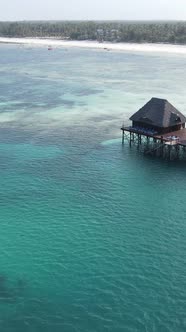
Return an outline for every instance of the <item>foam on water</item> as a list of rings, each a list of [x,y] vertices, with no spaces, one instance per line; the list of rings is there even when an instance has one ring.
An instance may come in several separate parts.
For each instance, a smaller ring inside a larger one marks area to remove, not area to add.
[[[101,142],[101,145],[106,146],[112,144],[116,144],[121,143],[121,139],[119,138],[115,139],[112,139]]]

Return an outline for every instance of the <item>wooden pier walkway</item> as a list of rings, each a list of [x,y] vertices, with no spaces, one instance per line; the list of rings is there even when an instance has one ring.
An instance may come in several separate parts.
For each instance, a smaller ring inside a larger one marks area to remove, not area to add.
[[[186,128],[181,129],[176,131],[174,131],[164,134],[151,134],[147,132],[138,130],[135,130],[134,128],[122,126],[121,129],[123,131],[130,132],[128,133],[133,133],[137,135],[146,136],[144,137],[154,138],[158,140],[161,140],[167,144],[173,145],[177,144],[175,145],[185,146],[186,148]]]
[[[148,133],[144,131],[139,130],[135,130],[134,128],[122,126],[121,128],[122,134],[122,144],[124,144],[125,140],[129,142],[129,146],[136,145],[139,150],[146,154],[155,156],[162,157],[168,160],[176,160],[182,159],[186,160],[186,128],[160,135],[158,134]]]

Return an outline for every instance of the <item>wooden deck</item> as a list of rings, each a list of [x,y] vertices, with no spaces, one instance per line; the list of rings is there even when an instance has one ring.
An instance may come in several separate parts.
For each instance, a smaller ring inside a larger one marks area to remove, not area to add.
[[[133,129],[135,128],[127,127],[123,126],[122,128],[121,126],[121,130],[126,131],[132,133],[138,134],[143,136],[150,137],[160,140],[162,140],[165,144],[172,145],[178,145],[186,147],[186,128],[180,129],[182,130],[175,131],[160,135],[161,134],[153,134],[137,130]],[[177,136],[177,140],[176,138]]]
[[[159,135],[155,135],[153,136],[159,139],[163,138],[163,141],[166,142],[172,142],[173,144],[177,144],[182,146],[186,146],[186,128],[184,128],[182,129],[177,131],[166,133],[168,134]],[[177,136],[178,140],[172,140],[170,136],[175,137]]]

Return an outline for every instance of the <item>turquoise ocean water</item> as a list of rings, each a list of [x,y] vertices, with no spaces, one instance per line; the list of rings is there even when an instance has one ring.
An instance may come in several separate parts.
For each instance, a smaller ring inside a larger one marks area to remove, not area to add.
[[[166,98],[186,115],[186,57],[172,54],[153,54],[72,49],[55,49],[49,53],[45,48],[23,48],[16,46],[0,45],[0,213],[0,332],[7,332],[150,332],[186,332],[186,164],[162,161],[140,155],[134,148],[122,147],[119,129],[123,121],[127,124],[129,116],[153,96]]]

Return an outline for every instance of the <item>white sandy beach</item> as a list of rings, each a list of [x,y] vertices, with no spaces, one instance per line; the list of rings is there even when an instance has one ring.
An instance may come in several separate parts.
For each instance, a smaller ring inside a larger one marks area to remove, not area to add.
[[[27,38],[10,38],[0,37],[0,43],[20,44],[32,46],[44,46],[48,47],[49,45],[53,47],[78,47],[83,48],[102,49],[120,51],[146,52],[169,53],[186,55],[186,45],[182,45],[160,44],[150,44],[146,43],[142,44],[132,43],[111,43],[107,42],[101,43],[94,41],[79,41],[52,39]]]

